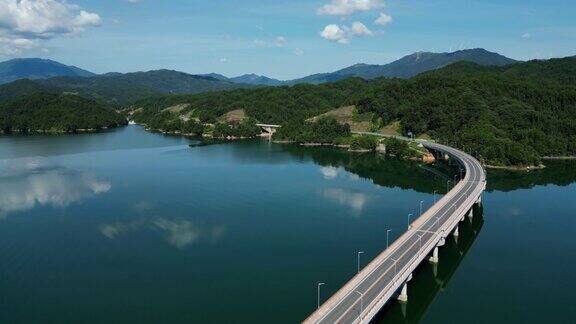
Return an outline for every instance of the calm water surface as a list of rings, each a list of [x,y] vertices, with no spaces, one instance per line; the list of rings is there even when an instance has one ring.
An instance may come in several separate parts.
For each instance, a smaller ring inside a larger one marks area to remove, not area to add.
[[[416,163],[382,159],[369,155],[354,155],[330,149],[306,149],[257,141],[189,148],[190,140],[147,133],[135,125],[111,132],[73,136],[28,136],[0,137],[0,323],[138,322],[143,323],[235,322],[294,323],[304,319],[316,306],[316,282],[323,281],[323,299],[333,293],[357,271],[357,251],[364,251],[360,265],[364,265],[386,246],[386,229],[392,229],[391,241],[405,230],[408,213],[419,214],[419,200],[431,205],[434,191],[445,192],[445,178],[439,169],[428,169]],[[531,175],[490,174],[491,190],[484,195],[483,217],[464,223],[459,241],[451,240],[441,252],[439,266],[422,265],[410,286],[410,301],[406,304],[391,303],[376,320],[383,323],[410,322],[446,323],[451,322],[575,322],[576,311],[572,304],[576,296],[576,241],[572,238],[575,230],[576,164],[563,162]]]

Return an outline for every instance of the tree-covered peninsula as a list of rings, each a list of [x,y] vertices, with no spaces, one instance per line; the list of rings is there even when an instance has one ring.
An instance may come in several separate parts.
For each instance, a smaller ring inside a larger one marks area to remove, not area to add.
[[[36,93],[24,97],[20,97],[0,104],[0,133],[33,133],[37,132],[46,133],[70,133],[86,131],[93,131],[125,125],[127,121],[123,115],[95,101],[70,94]]]

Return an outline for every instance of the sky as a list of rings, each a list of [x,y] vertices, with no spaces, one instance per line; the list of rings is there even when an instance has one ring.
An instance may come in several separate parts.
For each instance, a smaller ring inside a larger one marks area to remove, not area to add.
[[[172,69],[194,74],[217,72],[227,76],[254,73],[280,79],[292,79],[320,72],[329,72],[358,63],[385,64],[417,51],[447,52],[461,49],[481,47],[518,60],[538,59],[576,55],[576,0],[288,0],[4,0],[0,0],[0,60],[21,57],[41,57],[80,67],[96,73],[145,71],[155,69]]]

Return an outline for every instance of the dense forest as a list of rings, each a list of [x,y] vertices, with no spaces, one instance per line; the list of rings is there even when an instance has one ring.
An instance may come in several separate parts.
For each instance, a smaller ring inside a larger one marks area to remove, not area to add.
[[[345,105],[356,105],[361,112],[372,112],[375,116],[374,123],[383,126],[393,122],[399,122],[402,132],[429,136],[434,139],[465,150],[491,165],[537,165],[544,156],[576,155],[576,57],[513,64],[503,67],[485,67],[472,63],[462,62],[406,80],[392,79],[379,79],[371,81],[353,78],[330,84],[233,90],[228,92],[150,98],[136,103],[131,109],[142,108],[133,116],[137,122],[150,123],[168,107],[185,103],[187,108],[180,113],[195,116],[204,122],[212,122],[219,116],[234,109],[244,109],[247,115],[261,122],[285,124],[302,122],[306,119]]]
[[[117,112],[98,103],[75,95],[44,93],[38,93],[8,101],[0,104],[0,133],[23,132],[71,132],[103,129],[126,124],[126,118]]]
[[[334,118],[324,117],[312,122],[302,122],[294,121],[289,123],[278,129],[274,135],[274,139],[290,141],[300,143],[339,144],[342,140],[351,137],[350,127],[347,124],[343,125],[339,124]]]

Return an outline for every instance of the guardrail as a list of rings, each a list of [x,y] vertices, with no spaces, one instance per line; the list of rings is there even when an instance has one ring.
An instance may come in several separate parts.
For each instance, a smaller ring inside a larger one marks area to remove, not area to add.
[[[382,307],[410,279],[413,272],[435,248],[442,244],[446,237],[459,223],[478,200],[481,194],[485,189],[485,173],[478,161],[471,156],[448,146],[422,141],[417,141],[429,149],[439,151],[450,156],[458,161],[465,169],[466,173],[464,178],[420,217],[412,223],[409,230],[402,235],[355,276],[304,321],[304,323],[345,322],[358,322],[365,323],[372,319]],[[358,289],[361,284],[369,284],[368,288],[363,289],[366,295],[386,278],[391,276],[391,270],[395,274],[375,297],[368,301],[364,301],[365,306],[353,321],[346,321],[345,317],[358,302],[363,303],[363,293],[350,307],[341,306],[342,302]],[[409,254],[413,254],[407,262],[402,262],[402,266],[398,270],[398,262]],[[457,200],[438,216],[439,211],[446,208],[453,199]],[[384,263],[392,261],[392,266],[384,267]],[[391,257],[397,253],[401,253],[395,260]],[[434,218],[435,222],[424,228]],[[365,133],[372,135],[379,135],[374,133]],[[339,317],[333,318],[341,313]],[[377,271],[381,271],[378,276]],[[410,140],[405,138],[399,139]]]

